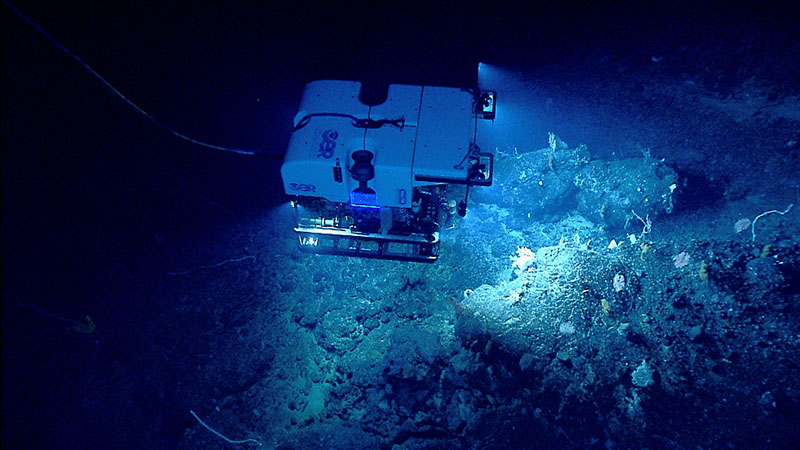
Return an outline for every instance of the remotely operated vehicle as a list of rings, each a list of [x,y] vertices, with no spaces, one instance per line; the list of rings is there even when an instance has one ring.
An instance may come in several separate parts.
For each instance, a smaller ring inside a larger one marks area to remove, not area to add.
[[[349,81],[323,80],[306,84],[294,124],[294,129],[281,170],[285,191],[292,199],[300,250],[316,253],[424,262],[434,262],[439,257],[440,231],[454,226],[457,217],[466,215],[469,191],[472,186],[490,186],[493,178],[493,153],[482,151],[477,142],[480,121],[494,121],[496,92],[486,90],[395,84],[374,84]]]

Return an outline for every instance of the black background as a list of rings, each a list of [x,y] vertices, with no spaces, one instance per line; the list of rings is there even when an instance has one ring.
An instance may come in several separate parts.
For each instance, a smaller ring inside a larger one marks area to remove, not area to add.
[[[767,9],[696,2],[594,2],[588,5],[559,2],[538,2],[511,8],[464,2],[352,2],[325,6],[309,3],[265,7],[263,2],[135,2],[19,2],[15,6],[82,59],[137,105],[167,125],[200,141],[279,155],[285,150],[298,100],[305,82],[322,78],[353,79],[382,78],[395,82],[446,85],[474,85],[478,61],[530,72],[564,60],[591,63],[604,58],[621,64],[646,65],[652,56],[668,55],[661,69],[677,73],[708,74],[708,86],[721,92],[755,74],[786,92],[797,87],[798,34],[789,8],[775,3]],[[68,410],[43,394],[59,368],[28,361],[33,357],[46,361],[52,337],[30,329],[32,323],[17,320],[23,304],[75,318],[115,300],[113,294],[185,263],[180,254],[163,258],[165,244],[181,249],[208,236],[230,218],[214,204],[243,220],[283,201],[278,159],[248,157],[217,152],[182,141],[138,115],[69,57],[3,5],[2,131],[3,430],[12,423],[19,442],[36,429],[35,423]],[[159,298],[141,298],[145,305]],[[29,362],[37,372],[23,370]]]

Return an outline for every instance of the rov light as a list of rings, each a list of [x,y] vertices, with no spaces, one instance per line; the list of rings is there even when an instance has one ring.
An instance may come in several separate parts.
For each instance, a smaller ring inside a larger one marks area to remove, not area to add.
[[[487,89],[491,86],[498,86],[493,83],[496,70],[495,66],[482,62],[478,63],[478,89]]]
[[[380,206],[377,201],[377,197],[375,193],[371,189],[367,188],[367,191],[361,191],[357,189],[350,193],[350,202],[351,206],[359,208],[363,208],[380,209]]]
[[[318,246],[319,240],[318,238],[311,236],[301,236],[300,238],[300,242],[301,246],[309,246],[314,247]]]
[[[484,118],[489,119],[493,119],[495,116],[495,101],[496,93],[492,91],[487,91],[482,94],[482,110]]]

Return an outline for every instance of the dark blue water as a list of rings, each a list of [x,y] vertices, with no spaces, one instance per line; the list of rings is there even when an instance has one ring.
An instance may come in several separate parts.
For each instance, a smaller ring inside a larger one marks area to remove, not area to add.
[[[303,254],[297,252],[292,217],[280,178],[280,159],[222,153],[178,139],[132,109],[3,4],[2,439],[3,448],[223,448],[256,446],[277,448],[795,448],[800,440],[799,294],[800,42],[791,9],[624,3],[485,9],[462,4],[283,7],[180,4],[116,6],[62,3],[15,5],[144,110],[171,128],[201,141],[279,156],[285,151],[304,83],[324,78],[454,86],[482,84],[498,92],[497,120],[483,147],[497,152],[494,186],[474,189],[467,215],[442,237],[441,259],[432,265]]]

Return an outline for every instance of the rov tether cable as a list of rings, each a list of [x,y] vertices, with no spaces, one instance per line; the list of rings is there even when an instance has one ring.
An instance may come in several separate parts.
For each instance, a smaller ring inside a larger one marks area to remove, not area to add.
[[[12,10],[22,19],[38,31],[56,46],[76,61],[117,96],[127,103],[130,107],[157,126],[169,132],[177,137],[192,143],[198,145],[216,150],[239,154],[254,156],[262,156],[281,157],[281,155],[273,154],[247,149],[231,148],[207,143],[194,139],[179,132],[159,121],[130,100],[78,56],[71,51],[43,29],[42,27],[19,11],[14,5],[5,0],[2,0],[4,4]]]

